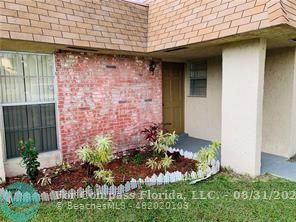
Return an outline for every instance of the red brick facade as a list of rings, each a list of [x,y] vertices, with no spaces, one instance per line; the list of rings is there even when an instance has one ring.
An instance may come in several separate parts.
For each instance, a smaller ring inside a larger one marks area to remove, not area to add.
[[[56,54],[56,62],[58,89],[58,102],[61,148],[65,161],[73,161],[77,160],[76,149],[85,142],[91,142],[96,135],[105,134],[111,135],[114,142],[114,151],[117,152],[136,147],[143,139],[140,132],[144,126],[151,122],[162,122],[162,83],[161,64],[157,64],[156,70],[152,74],[149,70],[149,61],[141,58],[77,53],[64,52]]]

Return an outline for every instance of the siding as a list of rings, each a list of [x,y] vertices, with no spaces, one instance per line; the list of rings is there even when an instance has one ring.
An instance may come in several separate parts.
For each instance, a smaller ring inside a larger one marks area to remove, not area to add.
[[[144,6],[123,1],[115,0],[100,0],[96,1],[88,0],[2,0],[0,3],[0,38],[7,38],[43,42],[61,44],[108,49],[144,52],[147,44],[147,24],[148,8]]]
[[[153,51],[200,42],[211,40],[237,34],[269,27],[275,25],[288,23],[288,19],[283,7],[281,0],[185,0],[149,0],[145,2],[149,4],[148,45],[148,51]],[[296,7],[292,0],[284,0],[287,2],[287,9],[294,12]]]
[[[145,0],[146,5],[120,0],[1,0],[0,5],[0,38],[24,40],[103,49],[120,50],[134,52],[149,52],[212,40],[282,24],[288,24],[296,27],[296,2],[292,0]]]

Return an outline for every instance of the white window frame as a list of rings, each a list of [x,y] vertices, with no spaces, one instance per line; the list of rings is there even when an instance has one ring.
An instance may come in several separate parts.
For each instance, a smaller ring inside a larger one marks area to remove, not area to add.
[[[52,69],[53,75],[54,81],[53,79],[54,91],[54,99],[53,101],[39,102],[24,102],[16,103],[2,104],[0,100],[0,147],[1,145],[0,149],[0,153],[2,149],[3,162],[4,161],[5,163],[8,159],[7,158],[6,146],[5,137],[5,128],[4,124],[3,107],[8,106],[32,105],[41,104],[55,104],[55,114],[56,128],[57,150],[55,151],[60,151],[61,144],[60,137],[60,126],[59,122],[58,101],[58,92],[56,70],[55,62],[55,58],[54,54],[48,53],[36,53],[32,52],[14,51],[6,51],[0,50],[0,53],[22,54],[35,55],[47,55],[47,56],[51,55],[52,57]],[[16,157],[14,158],[9,158],[12,159],[16,159],[20,157]],[[0,96],[1,94],[1,89],[0,91]],[[53,151],[49,151],[47,152],[51,152]],[[1,100],[1,95],[0,98]]]

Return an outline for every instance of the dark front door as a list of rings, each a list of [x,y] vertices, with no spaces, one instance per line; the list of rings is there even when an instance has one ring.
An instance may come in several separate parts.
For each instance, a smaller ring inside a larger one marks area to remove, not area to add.
[[[166,128],[171,131],[176,131],[176,133],[184,133],[184,63],[163,63],[163,121],[166,125]]]

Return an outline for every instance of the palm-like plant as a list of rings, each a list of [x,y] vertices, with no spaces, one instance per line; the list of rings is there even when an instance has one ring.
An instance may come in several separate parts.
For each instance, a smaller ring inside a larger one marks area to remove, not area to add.
[[[214,141],[208,146],[203,148],[199,151],[197,155],[197,159],[198,163],[197,162],[198,169],[202,170],[204,172],[207,170],[209,162],[210,161],[216,157],[217,153],[221,146],[221,143],[216,141]]]
[[[101,136],[97,136],[95,139],[95,143],[93,147],[88,146],[90,145],[85,145],[81,146],[78,152],[79,159],[84,163],[87,164],[88,174],[90,173],[90,169],[93,167],[98,167],[99,169],[103,169],[112,159],[112,142],[110,138],[111,137]]]
[[[95,179],[99,180],[109,185],[112,185],[114,182],[114,177],[112,175],[112,171],[110,170],[99,170],[94,172],[95,174]]]

